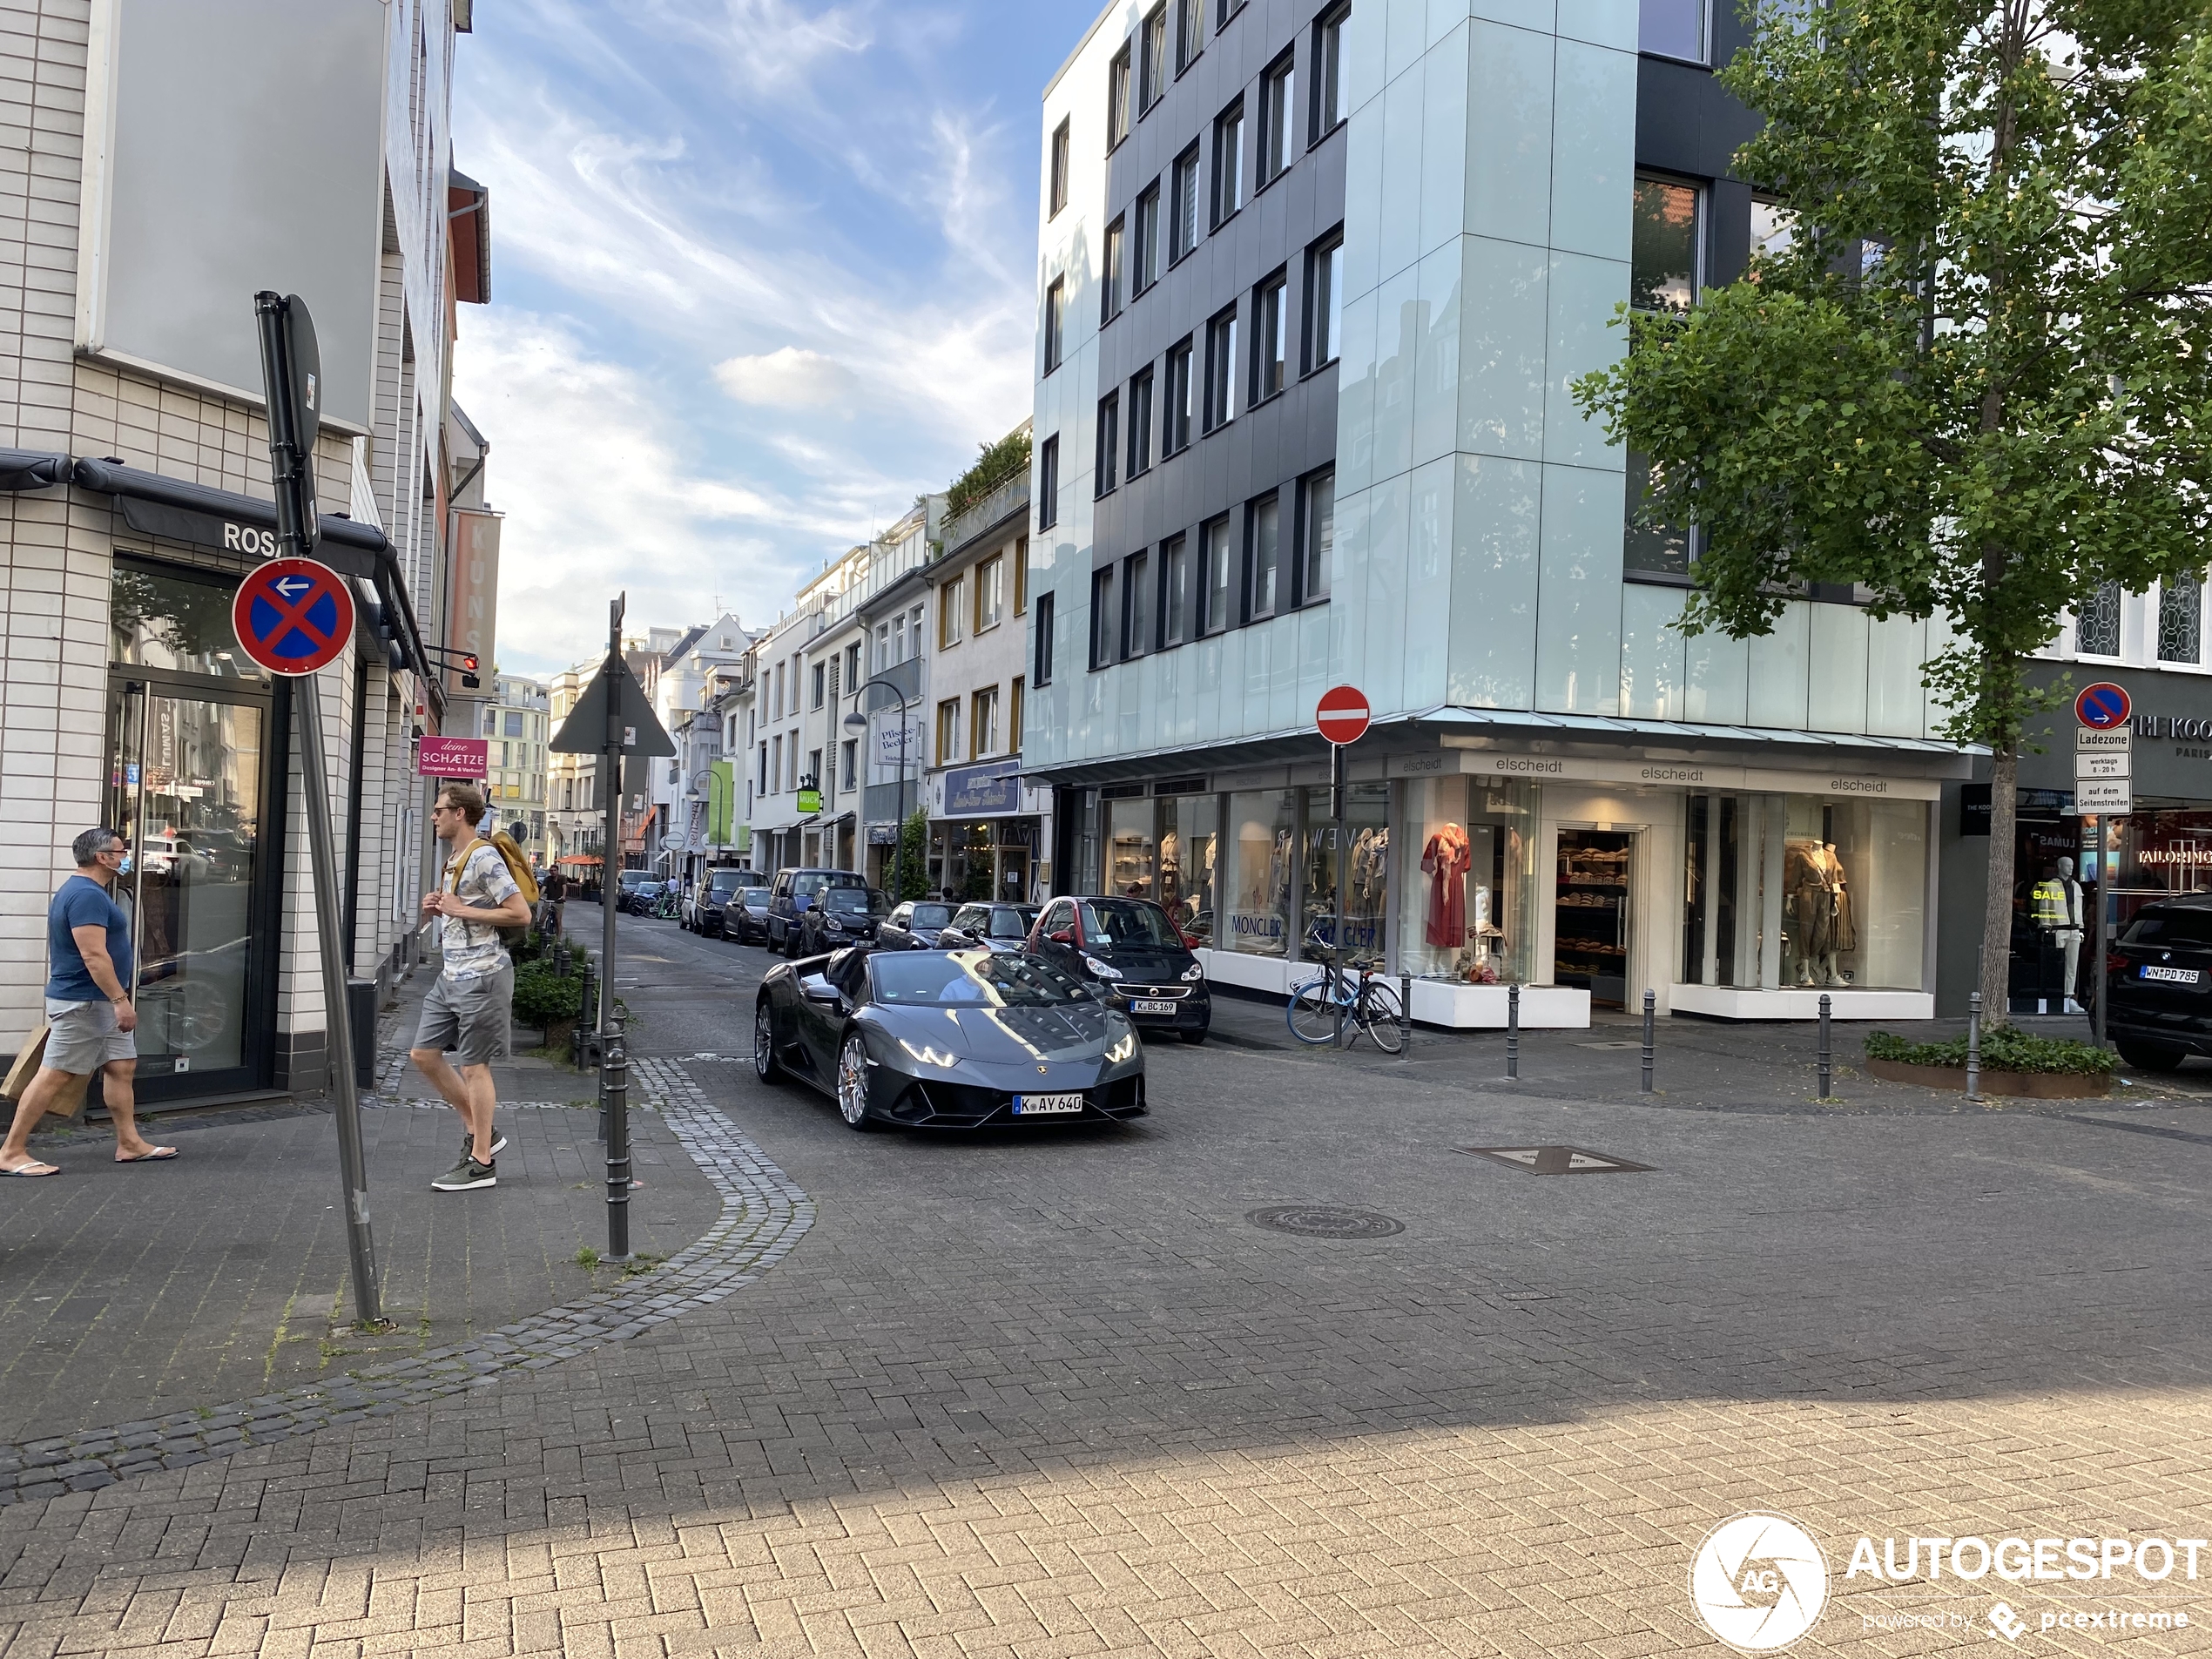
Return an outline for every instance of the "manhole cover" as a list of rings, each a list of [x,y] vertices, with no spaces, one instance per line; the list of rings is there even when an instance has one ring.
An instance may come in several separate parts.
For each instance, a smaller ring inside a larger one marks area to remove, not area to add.
[[[1651,1172],[1653,1168],[1613,1155],[1571,1146],[1548,1145],[1521,1147],[1459,1147],[1456,1151],[1480,1157],[1537,1175],[1561,1175],[1581,1173]]]
[[[1335,1206],[1306,1204],[1268,1207],[1248,1213],[1246,1219],[1259,1226],[1298,1236],[1345,1239],[1377,1238],[1394,1235],[1406,1230],[1403,1223],[1381,1213]]]

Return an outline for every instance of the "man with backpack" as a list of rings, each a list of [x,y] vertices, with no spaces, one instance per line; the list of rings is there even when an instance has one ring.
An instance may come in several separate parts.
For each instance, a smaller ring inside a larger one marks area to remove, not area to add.
[[[442,786],[432,811],[432,826],[449,852],[438,887],[421,900],[424,919],[436,918],[442,959],[439,974],[426,998],[411,1057],[420,1071],[462,1118],[468,1132],[459,1163],[432,1183],[435,1190],[455,1191],[496,1185],[495,1157],[506,1143],[493,1131],[496,1093],[490,1062],[508,1055],[515,972],[501,930],[524,927],[529,922],[535,882],[518,880],[506,851],[477,833],[486,809],[484,796],[469,784],[451,783]],[[459,1071],[444,1058],[448,1047],[454,1050]]]

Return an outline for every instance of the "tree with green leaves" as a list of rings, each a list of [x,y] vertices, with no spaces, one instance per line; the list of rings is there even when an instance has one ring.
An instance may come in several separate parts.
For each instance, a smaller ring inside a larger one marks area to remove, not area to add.
[[[1951,739],[1989,748],[1993,802],[1980,990],[1994,1021],[2006,1011],[2017,763],[2027,719],[2064,693],[2030,685],[2030,659],[2102,585],[2200,581],[2209,556],[2207,411],[2212,379],[2212,0],[1746,0],[1754,38],[1719,78],[1765,125],[1736,155],[1736,172],[1781,210],[1743,280],[1708,290],[1683,309],[1629,315],[1628,354],[1575,388],[1584,408],[1651,462],[1645,523],[1696,526],[1701,542],[1682,631],[1761,635],[1808,583],[1855,583],[1871,593],[1873,615],[1941,618],[1950,639],[1923,669]]]
[[[892,877],[897,891],[891,895],[894,902],[922,898],[928,890],[927,851],[928,820],[924,810],[916,807],[901,823]]]

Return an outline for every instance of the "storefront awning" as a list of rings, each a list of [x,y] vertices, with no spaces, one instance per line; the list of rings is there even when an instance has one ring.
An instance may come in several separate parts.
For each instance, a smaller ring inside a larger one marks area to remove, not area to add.
[[[0,491],[21,491],[51,487],[70,482],[71,459],[65,455],[0,448]]]

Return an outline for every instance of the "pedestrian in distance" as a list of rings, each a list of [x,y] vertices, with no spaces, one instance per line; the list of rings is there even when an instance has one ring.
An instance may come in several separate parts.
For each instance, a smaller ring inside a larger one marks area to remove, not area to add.
[[[470,785],[448,784],[441,788],[431,813],[434,832],[449,851],[438,887],[422,898],[422,915],[437,925],[442,963],[425,1001],[411,1058],[421,1074],[462,1118],[467,1133],[460,1161],[431,1184],[436,1190],[464,1190],[496,1185],[496,1157],[507,1143],[495,1133],[496,1090],[491,1063],[508,1055],[515,972],[499,929],[528,926],[530,906],[498,848],[477,833],[485,813],[484,797]],[[459,1070],[444,1057],[448,1047],[454,1050]]]
[[[118,875],[129,868],[129,846],[120,832],[104,826],[84,831],[71,843],[77,870],[55,893],[49,907],[49,977],[44,992],[49,1035],[41,1069],[25,1089],[0,1150],[0,1176],[44,1177],[59,1173],[54,1165],[30,1157],[28,1138],[43,1116],[98,1071],[117,1137],[116,1162],[139,1163],[174,1159],[176,1148],[147,1143],[135,1127],[136,1013],[128,991],[134,970],[129,919],[110,892]]]
[[[563,933],[563,914],[570,887],[569,879],[556,866],[541,883],[542,900],[540,920],[541,931],[549,938],[558,939]]]

